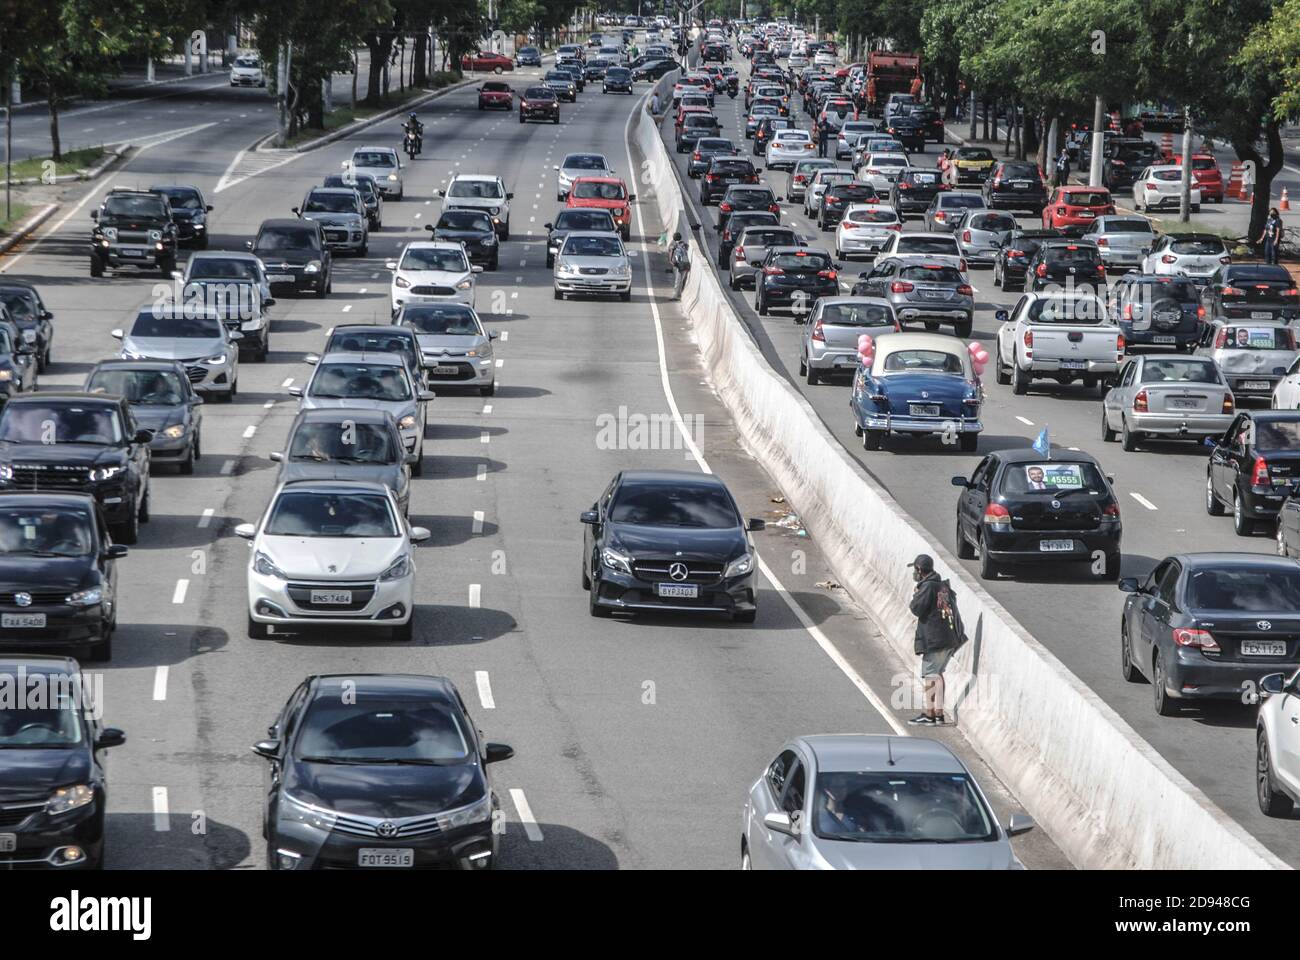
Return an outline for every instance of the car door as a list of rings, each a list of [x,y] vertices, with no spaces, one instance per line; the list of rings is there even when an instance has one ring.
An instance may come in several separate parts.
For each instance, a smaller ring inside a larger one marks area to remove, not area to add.
[[[804,759],[796,751],[795,756],[793,763],[786,773],[784,787],[779,800],[779,811],[788,815],[793,823],[803,820],[808,773]],[[801,847],[803,838],[802,833],[798,838],[775,833],[769,848],[774,860],[774,869],[794,870],[802,868],[804,859]],[[802,830],[812,829],[808,823],[800,823]]]
[[[749,849],[752,865],[759,869],[780,869],[782,861],[777,840],[783,839],[782,835],[772,833],[764,824],[764,819],[767,814],[781,811],[780,799],[786,785],[787,775],[799,761],[794,749],[785,749],[769,765],[760,783],[756,784],[750,795],[751,820],[747,827]]]
[[[1286,551],[1286,555],[1293,556],[1300,556],[1300,501],[1294,492],[1283,502],[1278,515],[1278,534]]]
[[[1141,361],[1135,358],[1127,362],[1117,385],[1106,393],[1103,399],[1103,412],[1107,425],[1116,429],[1122,425],[1122,411],[1127,408],[1133,393],[1132,386],[1136,381]]]
[[[958,510],[959,522],[967,538],[973,543],[978,543],[978,531],[989,496],[991,480],[996,471],[998,460],[991,455],[984,457],[970,478],[970,486],[960,493]]]
[[[282,777],[283,758],[288,755],[306,700],[308,682],[304,681],[291,694],[277,719],[268,729],[268,737],[279,742],[281,750],[275,759],[268,758],[264,775],[265,802],[264,813],[264,834],[269,837],[276,816],[279,789]]]
[[[882,295],[889,278],[897,264],[897,261],[887,260],[876,264],[861,282],[863,293],[859,294],[854,290],[854,295]]]
[[[1230,435],[1231,441],[1224,449],[1223,457],[1219,466],[1221,482],[1221,490],[1225,503],[1231,506],[1242,470],[1250,471],[1251,461],[1250,453],[1255,425],[1252,417],[1248,412],[1238,416],[1235,429]]]
[[[597,522],[593,524],[584,524],[584,563],[595,566],[595,553],[603,535],[603,527],[607,518],[608,509],[619,481],[621,474],[617,474],[610,482],[591,508],[597,513]]]
[[[1169,558],[1158,565],[1148,576],[1139,594],[1135,594],[1131,606],[1134,621],[1129,624],[1131,659],[1144,675],[1150,676],[1154,651],[1163,630],[1167,631],[1173,591],[1180,571],[1175,561]]]
[[[1275,711],[1276,721],[1273,732],[1276,740],[1274,747],[1279,761],[1276,766],[1275,775],[1282,779],[1293,794],[1300,792],[1300,671],[1290,677],[1283,693],[1279,695]]]
[[[119,405],[119,417],[123,428],[130,464],[129,471],[132,475],[131,481],[134,485],[134,494],[137,506],[145,488],[150,465],[150,448],[148,442],[139,443],[135,442],[135,435],[139,429],[128,403],[123,398]]]

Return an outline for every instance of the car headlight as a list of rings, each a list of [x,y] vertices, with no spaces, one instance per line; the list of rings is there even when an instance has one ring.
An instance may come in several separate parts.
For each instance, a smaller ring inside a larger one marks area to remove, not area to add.
[[[456,289],[464,291],[472,288],[474,284],[472,279],[466,279],[456,284]]]
[[[320,261],[316,260],[313,260],[306,265],[304,269],[304,273],[316,273],[320,271],[322,265]]]
[[[495,234],[489,234],[483,237],[482,242],[483,246],[488,246],[495,245],[497,241],[496,240]]]
[[[28,343],[35,343],[38,339],[36,329],[25,329],[22,334],[24,341]]]
[[[280,805],[279,812],[280,817],[286,820],[292,820],[304,823],[326,832],[332,830],[337,819],[335,812],[326,808],[315,805],[286,793],[281,795],[284,802]]]
[[[612,211],[612,215],[615,217],[619,217],[623,216],[627,212],[625,208],[614,208]]]
[[[630,275],[630,265],[623,263],[611,269],[611,275],[621,277],[625,277]]]
[[[494,216],[500,213],[500,207],[496,206],[489,207],[489,213]]]
[[[404,554],[398,558],[385,570],[379,575],[378,580],[382,582],[402,579],[410,575],[412,568],[409,555]]]
[[[148,237],[149,241],[154,242],[160,241],[162,238],[162,233],[158,230],[150,230],[148,233]]]
[[[118,232],[116,228],[112,227],[104,227],[102,230],[102,235],[104,239],[110,242],[115,242],[118,236]]]
[[[74,606],[90,607],[101,603],[102,599],[102,589],[97,587],[76,592],[68,596],[65,602]]]
[[[183,436],[185,432],[185,426],[182,424],[175,424],[165,428],[162,432],[165,437],[172,439],[177,439]]]
[[[276,849],[276,859],[277,869],[282,870],[296,870],[302,861],[301,854],[285,849]]]
[[[573,267],[567,260],[556,260],[558,273],[567,274],[573,272]]]
[[[631,575],[631,561],[629,557],[625,556],[611,548],[606,547],[602,550],[601,555],[602,562],[605,567]]]
[[[203,362],[216,366],[223,365],[227,359],[225,353],[206,358]]]
[[[7,382],[13,380],[13,375],[11,370],[4,369],[0,371],[0,382]]]
[[[445,830],[472,825],[472,824],[485,822],[491,819],[491,795],[486,793],[482,800],[468,806],[441,814],[437,818],[441,830]]]
[[[78,784],[73,786],[61,787],[53,791],[47,799],[45,809],[46,814],[55,815],[65,813],[82,807],[92,802],[95,796],[93,788],[86,784]]]
[[[394,278],[394,284],[400,289],[405,289],[410,287],[411,285],[409,281],[402,277],[399,276]]]
[[[12,480],[14,475],[12,467],[8,465],[0,465],[0,481],[5,481]]]
[[[284,580],[289,579],[273,562],[264,552],[256,551],[254,555],[253,566],[254,571],[260,575],[274,577]]]
[[[123,466],[106,466],[92,469],[89,474],[90,481],[103,481],[113,478],[123,470]]]
[[[750,553],[746,553],[729,562],[724,572],[724,577],[728,578],[747,574],[753,570],[753,559]]]
[[[397,182],[398,178],[396,174],[388,174],[387,179],[391,182]]]
[[[417,421],[414,414],[408,414],[400,419],[398,422],[399,428],[406,430],[414,429],[417,425]]]

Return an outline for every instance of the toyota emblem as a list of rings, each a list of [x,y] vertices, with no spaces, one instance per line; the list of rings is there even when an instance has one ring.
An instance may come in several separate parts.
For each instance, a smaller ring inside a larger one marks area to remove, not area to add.
[[[1256,622],[1256,626],[1259,630],[1264,631],[1270,630],[1272,626],[1271,622],[1267,620],[1260,620]]]
[[[668,572],[671,579],[678,582],[686,580],[688,576],[688,568],[684,563],[676,562],[669,565]]]
[[[25,607],[30,606],[32,602],[32,598],[30,594],[26,592],[17,592],[14,599],[17,605]]]
[[[386,838],[391,838],[397,835],[398,829],[396,825],[389,821],[383,821],[377,825],[375,829],[377,834],[381,837]]]

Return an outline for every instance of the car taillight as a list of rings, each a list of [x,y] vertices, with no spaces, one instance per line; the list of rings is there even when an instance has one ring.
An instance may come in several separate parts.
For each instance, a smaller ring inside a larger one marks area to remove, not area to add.
[[[1300,290],[1294,287],[1284,290],[1282,296],[1293,297],[1300,295]]]
[[[1144,389],[1138,392],[1134,398],[1133,405],[1134,412],[1149,412],[1148,392]]]
[[[1097,246],[1102,247],[1109,247],[1109,242],[1107,238],[1102,237],[1096,240]]]
[[[811,340],[823,342],[825,341],[824,335],[823,322],[819,319],[815,325],[811,335]]]
[[[829,203],[835,203],[839,202],[839,197],[835,195],[828,195],[824,197],[825,201]]]
[[[697,161],[701,159],[701,154],[698,150],[693,153],[693,159]]]
[[[1205,307],[1198,305],[1196,311],[1198,319],[1203,319],[1205,315]]]
[[[1028,351],[1032,350],[1033,344],[1033,334],[1032,330],[1026,330],[1023,336],[1023,343],[1026,350]]]
[[[911,190],[911,185],[905,182],[898,182],[898,188],[900,191],[905,190]]]
[[[1126,348],[1126,344],[1123,334],[1118,334],[1116,342],[1116,350],[1118,358],[1122,358]]]
[[[901,232],[903,228],[902,222],[898,223],[888,225],[888,229],[889,229]]]
[[[765,275],[782,275],[785,271],[781,268],[774,266],[766,266],[763,271]]]
[[[895,281],[891,283],[890,288],[891,292],[897,294],[910,292],[914,290],[914,285],[908,282],[902,281]]]
[[[1244,294],[1244,292],[1241,288],[1237,288],[1229,285],[1222,290],[1222,295],[1227,296],[1240,296]]]
[[[1268,485],[1270,481],[1268,471],[1268,466],[1266,460],[1261,456],[1256,456],[1253,466],[1251,483],[1254,485]]]
[[[1234,412],[1234,399],[1231,393],[1225,393],[1222,404],[1221,413],[1229,414]]]
[[[1006,256],[1009,258],[1023,258],[1025,255],[1025,251],[1017,249],[1011,249],[1006,251]]]
[[[773,213],[779,215],[780,211],[779,205],[775,203],[770,204],[768,210]]]
[[[942,211],[936,211],[933,218],[937,221],[944,221],[946,218],[946,214]]]
[[[972,238],[971,237],[971,233],[969,230],[965,230],[962,236],[963,242],[970,243]]]
[[[732,209],[732,205],[726,202],[722,202],[719,206],[720,211],[725,212],[730,212]]]
[[[1103,263],[1097,263],[1096,266],[1096,272],[1100,275],[1104,275],[1105,271],[1105,267]]]
[[[1047,272],[1047,265],[1044,263],[1040,263],[1037,267],[1035,272],[1038,277],[1045,277]]]
[[[989,503],[986,507],[983,516],[983,523],[993,525],[1009,525],[1011,520],[1009,510],[1003,505],[996,503]]]
[[[745,261],[746,257],[745,249],[741,244],[735,247],[733,252],[735,260],[741,262]]]
[[[1001,186],[1002,182],[1002,178],[999,176],[995,176],[991,183],[991,187],[995,188]]]
[[[1102,509],[1102,517],[1103,521],[1111,521],[1115,522],[1119,521],[1121,516],[1119,507],[1117,503],[1111,502]]]
[[[837,279],[838,273],[834,270],[824,270],[818,272],[818,278],[833,280]]]
[[[1215,349],[1222,349],[1226,346],[1227,336],[1226,328],[1221,328],[1216,334],[1214,346]]]
[[[956,291],[959,295],[966,296],[973,296],[973,288],[969,285],[963,284],[958,286]]]
[[[1204,652],[1221,652],[1220,646],[1210,632],[1202,629],[1184,628],[1174,628],[1172,632],[1172,638],[1176,645],[1186,647],[1198,647]]]

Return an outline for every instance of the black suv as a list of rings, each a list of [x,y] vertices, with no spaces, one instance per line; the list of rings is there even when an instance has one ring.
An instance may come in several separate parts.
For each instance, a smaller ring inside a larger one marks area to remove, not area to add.
[[[332,286],[332,258],[327,246],[322,225],[316,221],[293,219],[270,219],[262,222],[255,240],[246,242],[248,249],[259,257],[264,263],[272,293],[308,291],[323,299],[330,291]]]
[[[941,181],[940,173],[934,169],[909,167],[905,168],[890,188],[889,203],[898,213],[902,220],[908,212],[925,212],[937,194],[950,188]]]
[[[994,259],[993,270],[993,285],[1008,290],[1014,285],[1024,290],[1029,264],[1043,241],[1065,238],[1061,232],[1053,229],[1015,229],[1006,236]]]
[[[1039,213],[1046,206],[1048,197],[1047,190],[1036,163],[1025,161],[1002,160],[997,163],[982,188],[985,205],[991,209],[1021,209]]]
[[[149,479],[151,430],[139,428],[126,398],[68,391],[26,394],[9,399],[0,413],[0,490],[78,492],[93,494],[118,540],[131,545],[138,540],[139,524],[149,520]]]
[[[1201,293],[1205,322],[1211,322],[1220,318],[1232,320],[1247,319],[1260,319],[1265,312],[1272,318],[1293,321],[1300,317],[1300,291],[1287,269],[1278,265],[1247,263],[1224,265],[1217,270]]]
[[[110,660],[112,639],[117,620],[115,560],[127,554],[125,547],[112,544],[102,513],[91,496],[79,492],[0,493],[0,647],[69,647],[88,660]]]
[[[726,226],[729,218],[733,213],[741,211],[759,211],[766,210],[779,216],[782,198],[775,195],[769,187],[761,184],[735,184],[728,186],[719,204],[718,230],[721,232]]]
[[[91,218],[95,221],[90,244],[90,276],[102,277],[106,268],[118,269],[126,266],[157,269],[164,277],[169,277],[176,265],[179,231],[173,218],[169,199],[162,194],[154,191],[114,189],[109,191],[100,208],[91,212]]]
[[[759,184],[759,177],[752,162],[744,158],[733,156],[719,156],[713,158],[701,178],[699,196],[702,204],[710,205],[719,200],[732,184]]]
[[[24,341],[34,347],[39,372],[44,372],[51,361],[54,314],[45,305],[37,289],[31,284],[24,281],[11,280],[0,277],[0,302],[8,311],[10,319],[15,323]]]
[[[924,152],[927,139],[925,125],[913,114],[897,114],[890,119],[886,132],[902,143],[905,149],[910,152],[915,151]]]
[[[1183,278],[1142,274],[1135,271],[1124,275],[1111,285],[1108,305],[1111,317],[1120,327],[1126,345],[1168,345],[1178,349],[1193,350],[1201,334],[1200,316],[1203,312],[1195,285]]]
[[[1160,156],[1156,143],[1140,138],[1115,138],[1107,139],[1104,149],[1103,170],[1103,184],[1113,192],[1118,190],[1131,188],[1139,174],[1149,166],[1160,163]]]
[[[173,221],[176,225],[178,242],[191,244],[198,249],[207,249],[209,244],[207,214],[213,211],[213,206],[207,203],[204,196],[198,188],[186,185],[175,186],[154,186],[149,189],[166,197],[170,203]]]
[[[0,304],[0,403],[21,392],[35,390],[37,383],[37,367],[33,345],[24,341],[18,328],[8,317],[8,311]]]
[[[1104,265],[1095,242],[1068,240],[1044,241],[1027,266],[1027,289],[1034,291],[1044,290],[1048,285],[1086,287],[1099,294],[1104,293],[1105,283]]]
[[[758,271],[755,275],[756,296],[754,309],[762,316],[768,316],[772,307],[788,307],[794,311],[796,321],[801,321],[820,297],[839,294],[838,267],[827,250],[785,246],[768,248],[763,262],[750,261]]]

